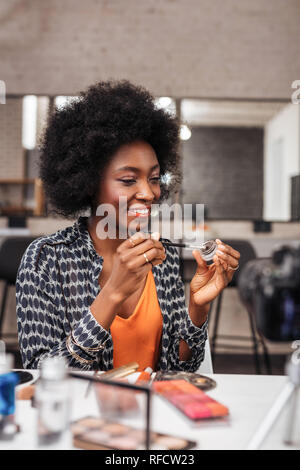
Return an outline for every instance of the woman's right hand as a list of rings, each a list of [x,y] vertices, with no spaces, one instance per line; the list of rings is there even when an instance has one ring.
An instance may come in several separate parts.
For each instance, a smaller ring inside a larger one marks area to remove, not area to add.
[[[149,235],[142,232],[136,232],[134,235],[127,239],[119,245],[114,256],[112,271],[106,285],[115,295],[118,295],[120,301],[124,301],[128,297],[136,291],[138,285],[146,276],[153,266],[160,264],[164,261],[166,257],[165,250],[162,244],[159,240],[160,237],[158,233],[152,234],[150,239]]]

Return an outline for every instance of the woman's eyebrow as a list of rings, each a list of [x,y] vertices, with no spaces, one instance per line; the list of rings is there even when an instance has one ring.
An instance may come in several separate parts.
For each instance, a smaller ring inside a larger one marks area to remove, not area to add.
[[[132,171],[136,173],[138,173],[142,170],[140,168],[129,166],[126,166],[118,168],[115,172],[124,171]],[[150,171],[154,171],[152,170],[159,168],[159,164],[157,164],[150,168]]]

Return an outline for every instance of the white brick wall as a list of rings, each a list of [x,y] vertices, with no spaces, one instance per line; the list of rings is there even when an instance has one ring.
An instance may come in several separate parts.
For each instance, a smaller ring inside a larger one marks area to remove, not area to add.
[[[0,2],[0,42],[1,60],[0,79],[6,80],[7,93],[73,94],[99,79],[116,78],[127,78],[144,85],[157,95],[171,95],[181,97],[290,98],[292,81],[300,78],[299,31],[300,4],[298,0],[93,0],[49,0],[5,1]]]

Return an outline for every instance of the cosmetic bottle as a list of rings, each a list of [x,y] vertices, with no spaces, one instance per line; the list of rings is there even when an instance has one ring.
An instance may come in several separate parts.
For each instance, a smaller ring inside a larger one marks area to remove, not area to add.
[[[201,256],[205,261],[211,261],[213,258],[217,250],[218,246],[215,240],[208,240],[202,244],[200,248]]]
[[[16,373],[12,371],[13,357],[5,353],[5,343],[0,340],[0,440],[8,440],[13,439],[18,429],[18,427],[15,421],[15,388],[19,380]]]
[[[65,360],[61,357],[49,357],[44,360],[41,365],[41,375],[36,387],[35,398],[35,402],[37,410],[36,436],[37,440],[36,444],[39,449],[49,449],[62,450],[71,448],[70,415],[70,407],[71,403],[69,382],[67,376],[67,369]]]

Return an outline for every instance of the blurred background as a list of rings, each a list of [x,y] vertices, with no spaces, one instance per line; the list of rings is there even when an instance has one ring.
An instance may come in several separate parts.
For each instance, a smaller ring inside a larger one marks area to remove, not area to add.
[[[148,88],[156,99],[156,104],[179,116],[181,123],[182,186],[173,199],[182,203],[205,204],[205,231],[207,239],[218,237],[240,250],[245,261],[255,258],[269,258],[276,247],[283,245],[296,246],[300,239],[300,80],[299,29],[300,4],[298,0],[138,0],[47,0],[0,0],[0,279],[0,333],[17,357],[14,272],[7,273],[7,256],[12,267],[13,261],[4,244],[6,239],[32,237],[51,233],[70,225],[70,221],[55,217],[46,203],[37,168],[39,138],[53,108],[75,98],[78,93],[96,81],[110,79],[127,79]],[[286,354],[291,352],[290,344],[264,341],[256,330],[255,322],[240,300],[235,281],[211,308],[209,330],[213,356],[214,371],[218,373],[283,373]],[[183,278],[187,286],[196,266],[187,251],[181,253]],[[191,219],[191,228],[197,229]]]

